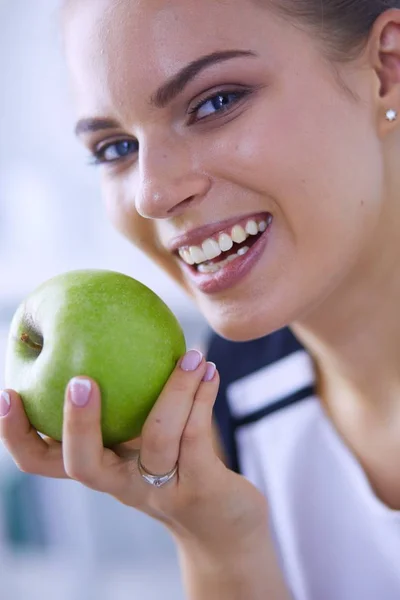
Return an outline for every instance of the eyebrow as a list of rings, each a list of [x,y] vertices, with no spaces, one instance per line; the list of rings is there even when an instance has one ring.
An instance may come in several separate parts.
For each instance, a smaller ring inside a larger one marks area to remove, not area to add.
[[[257,57],[257,54],[249,50],[228,50],[224,51],[217,51],[201,57],[191,62],[174,75],[158,88],[154,94],[150,97],[150,104],[160,109],[164,108],[178,96],[184,89],[200,72],[213,65],[222,62],[241,57]],[[119,128],[117,120],[101,118],[83,118],[76,123],[75,134],[79,136],[86,133],[95,132],[106,129]]]
[[[94,132],[101,130],[114,128],[118,128],[119,125],[117,121],[112,119],[98,118],[83,118],[77,122],[75,129],[75,135],[79,136],[79,135],[87,133]]]
[[[215,64],[239,57],[255,57],[258,55],[253,52],[248,50],[226,50],[212,53],[201,57],[191,62],[187,65],[158,88],[151,98],[151,104],[158,108],[164,108],[183,91],[186,86],[203,70]]]

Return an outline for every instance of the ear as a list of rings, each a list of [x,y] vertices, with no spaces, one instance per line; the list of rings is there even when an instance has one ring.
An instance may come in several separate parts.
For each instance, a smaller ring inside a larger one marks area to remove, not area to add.
[[[389,109],[396,111],[398,116],[396,124],[400,126],[400,9],[390,9],[382,14],[376,21],[372,33],[371,40],[372,57],[375,71],[379,79],[379,120],[382,125],[382,133],[393,130],[394,122],[389,122],[386,118],[386,114]]]

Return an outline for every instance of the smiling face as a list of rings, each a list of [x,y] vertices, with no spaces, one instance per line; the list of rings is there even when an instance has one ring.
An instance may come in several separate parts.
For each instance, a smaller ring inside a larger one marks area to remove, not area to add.
[[[103,191],[108,213],[115,226],[167,270],[191,295],[213,328],[223,335],[236,340],[256,338],[303,317],[339,288],[365,255],[379,221],[383,185],[381,148],[372,116],[373,91],[370,72],[352,65],[338,67],[342,78],[363,100],[358,103],[338,82],[337,75],[312,37],[251,0],[214,1],[210,0],[81,0],[70,3],[66,14],[65,35],[67,54],[77,101],[80,137],[101,163]]]

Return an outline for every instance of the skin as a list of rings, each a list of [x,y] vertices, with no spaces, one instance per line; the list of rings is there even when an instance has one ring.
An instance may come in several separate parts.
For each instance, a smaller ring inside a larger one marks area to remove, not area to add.
[[[362,463],[379,495],[390,505],[400,507],[400,486],[395,465],[400,452],[399,349],[400,332],[397,317],[400,295],[399,246],[397,226],[400,210],[399,123],[390,124],[383,118],[388,108],[400,109],[400,20],[398,11],[388,11],[377,20],[362,54],[350,63],[335,65],[327,61],[318,42],[310,34],[279,19],[269,9],[246,1],[194,3],[186,0],[118,2],[102,1],[69,4],[64,35],[79,117],[113,118],[117,127],[79,136],[90,150],[113,140],[138,140],[138,150],[118,162],[102,166],[102,188],[109,217],[117,228],[169,272],[176,281],[186,289],[215,330],[233,340],[253,339],[289,324],[315,358],[321,398],[337,428]],[[176,236],[206,223],[267,210],[275,217],[268,248],[252,272],[236,286],[222,293],[207,295],[192,286],[165,245]],[[157,87],[191,61],[214,50],[249,49],[258,57],[239,57],[206,69],[167,108],[150,107],[149,100]],[[225,112],[188,125],[187,110],[210,89],[231,91],[230,82],[251,88],[252,93]]]
[[[237,340],[251,339],[290,323],[303,320],[336,293],[361,275],[361,264],[380,224],[385,182],[381,142],[373,119],[376,76],[353,65],[341,68],[341,76],[361,101],[356,102],[338,86],[333,70],[322,58],[320,49],[306,34],[273,17],[270,12],[249,2],[207,2],[193,10],[192,2],[87,2],[72,9],[66,27],[66,48],[80,116],[112,117],[120,124],[116,129],[80,137],[89,148],[114,138],[139,140],[139,151],[123,163],[103,169],[103,193],[113,225],[162,264],[188,290],[212,326],[224,336]],[[268,210],[276,219],[268,251],[247,279],[225,293],[209,296],[190,286],[166,246],[174,236],[209,222]],[[259,58],[238,58],[207,70],[166,110],[149,108],[149,99],[158,86],[190,61],[213,50],[233,49],[251,49]],[[233,82],[254,88],[253,93],[222,118],[187,126],[187,109],[209,89]],[[203,36],[196,36],[200,19]],[[222,40],[219,24],[225,23]]]
[[[65,45],[79,119],[113,119],[114,127],[80,134],[81,141],[92,150],[116,141],[136,141],[138,150],[116,163],[102,166],[102,187],[107,210],[113,224],[166,270],[189,293],[214,329],[231,340],[249,340],[289,324],[314,357],[321,401],[338,432],[358,458],[381,500],[400,510],[400,484],[397,465],[400,452],[400,330],[398,311],[400,297],[399,240],[397,224],[400,216],[400,119],[390,124],[384,117],[390,107],[400,112],[400,13],[392,9],[377,19],[361,55],[350,63],[333,64],[311,33],[278,18],[269,8],[249,0],[88,0],[68,2],[64,16]],[[97,431],[88,418],[84,426],[69,406],[66,411],[65,473],[87,483],[90,463],[90,486],[108,491],[132,506],[139,506],[170,523],[177,539],[201,537],[205,528],[217,537],[201,544],[230,575],[236,571],[219,560],[235,547],[234,566],[255,547],[257,551],[246,564],[247,588],[241,597],[268,598],[261,564],[269,564],[261,497],[210,457],[203,417],[168,422],[169,444],[175,443],[167,464],[159,460],[167,439],[159,434],[161,425],[158,403],[146,427],[142,448],[145,465],[155,473],[169,471],[177,454],[191,499],[200,494],[201,502],[181,504],[180,517],[167,496],[134,498],[131,488],[122,495],[112,487],[110,472],[100,475],[101,453]],[[266,211],[274,216],[268,249],[248,276],[226,292],[210,295],[199,292],[186,279],[179,262],[166,246],[177,235],[212,222]],[[158,109],[149,102],[156,89],[190,62],[212,51],[247,50],[257,55],[222,62],[202,72],[167,106]],[[252,91],[226,112],[194,123],[188,119],[188,111],[208,90],[232,92],[240,86]],[[11,412],[0,424],[8,447],[21,464],[28,464],[27,451],[18,441],[22,433],[22,414],[17,396],[12,392]],[[203,581],[213,581],[210,567],[191,573],[200,562],[197,552],[188,551],[190,576],[199,598],[211,596]],[[173,392],[185,385],[176,374],[161,404],[170,421],[174,413]],[[222,489],[241,499],[241,518],[227,509]],[[192,415],[201,410],[193,395],[201,376],[195,381],[189,378],[186,399],[192,394]],[[218,383],[214,381],[203,395],[211,407]],[[179,446],[171,438],[172,427],[188,444]],[[283,598],[285,593],[279,581],[270,597]],[[224,506],[224,514],[211,512],[206,500],[212,498],[212,508]],[[41,461],[29,469],[48,473]],[[212,480],[206,491],[194,484]],[[194,458],[206,456],[198,469]],[[80,461],[86,465],[84,472],[76,472]],[[227,583],[226,597],[234,598]]]

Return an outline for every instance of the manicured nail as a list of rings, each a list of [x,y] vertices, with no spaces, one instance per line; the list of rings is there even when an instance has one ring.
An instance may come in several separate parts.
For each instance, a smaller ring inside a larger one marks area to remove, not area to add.
[[[203,356],[201,352],[197,350],[191,350],[186,353],[181,362],[180,366],[182,370],[187,371],[195,371],[199,366],[202,360]]]
[[[206,371],[203,377],[202,381],[207,382],[211,381],[214,377],[216,370],[216,366],[215,364],[211,362],[207,362],[206,365]]]
[[[0,394],[0,417],[3,417],[7,415],[10,409],[11,401],[11,399],[9,393],[5,391],[1,391]]]
[[[70,401],[76,406],[80,407],[84,407],[88,403],[91,391],[91,384],[90,380],[78,377],[71,379],[69,386]]]

